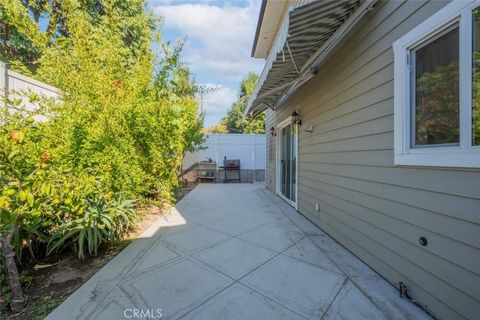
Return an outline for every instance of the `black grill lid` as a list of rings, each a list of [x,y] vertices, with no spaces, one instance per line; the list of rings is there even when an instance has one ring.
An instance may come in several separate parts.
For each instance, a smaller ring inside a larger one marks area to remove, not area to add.
[[[224,162],[224,168],[228,170],[229,169],[239,169],[240,167],[240,159],[225,159]]]

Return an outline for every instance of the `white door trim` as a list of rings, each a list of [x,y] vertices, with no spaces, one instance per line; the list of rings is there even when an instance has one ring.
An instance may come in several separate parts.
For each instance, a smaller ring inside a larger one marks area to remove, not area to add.
[[[276,181],[276,194],[285,201],[292,206],[298,211],[298,161],[298,125],[295,125],[295,157],[296,161],[295,166],[295,202],[289,199],[282,195],[281,190],[281,181],[280,177],[281,173],[280,165],[281,145],[281,130],[288,125],[292,123],[292,117],[287,118],[276,125],[276,157],[275,161]]]

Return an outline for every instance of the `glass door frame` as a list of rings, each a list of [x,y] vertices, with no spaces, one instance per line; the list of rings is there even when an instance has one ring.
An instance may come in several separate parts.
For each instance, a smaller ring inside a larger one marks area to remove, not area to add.
[[[292,206],[298,211],[298,162],[298,125],[292,123],[292,117],[288,117],[288,118],[280,122],[276,127],[276,194],[285,201]],[[282,129],[288,126],[288,125],[292,125],[295,130],[295,192],[295,201],[293,201],[284,196],[281,191],[281,171],[282,139]]]

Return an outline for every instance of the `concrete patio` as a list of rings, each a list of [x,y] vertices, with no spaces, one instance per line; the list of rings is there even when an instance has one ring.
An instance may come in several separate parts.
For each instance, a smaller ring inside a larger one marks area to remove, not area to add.
[[[161,218],[144,233],[141,238],[132,243],[71,296],[46,319],[79,319],[269,319],[430,319],[427,314],[410,302],[399,297],[398,291],[368,267],[284,202],[264,188],[263,184],[201,184],[190,193],[166,216]]]

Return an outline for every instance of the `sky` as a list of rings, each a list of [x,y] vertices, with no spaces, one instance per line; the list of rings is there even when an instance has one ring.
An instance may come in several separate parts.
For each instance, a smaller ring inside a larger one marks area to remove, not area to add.
[[[186,39],[181,59],[187,64],[192,73],[196,83],[215,86],[219,88],[214,92],[206,95],[203,100],[203,106],[205,113],[205,127],[218,123],[236,99],[240,81],[246,78],[249,71],[253,71],[259,74],[262,70],[265,60],[252,58],[251,53],[260,6],[262,0],[238,0],[230,1],[208,0],[150,0],[149,5],[155,14],[163,17],[163,24],[162,29],[163,39],[172,42],[178,39]]]

